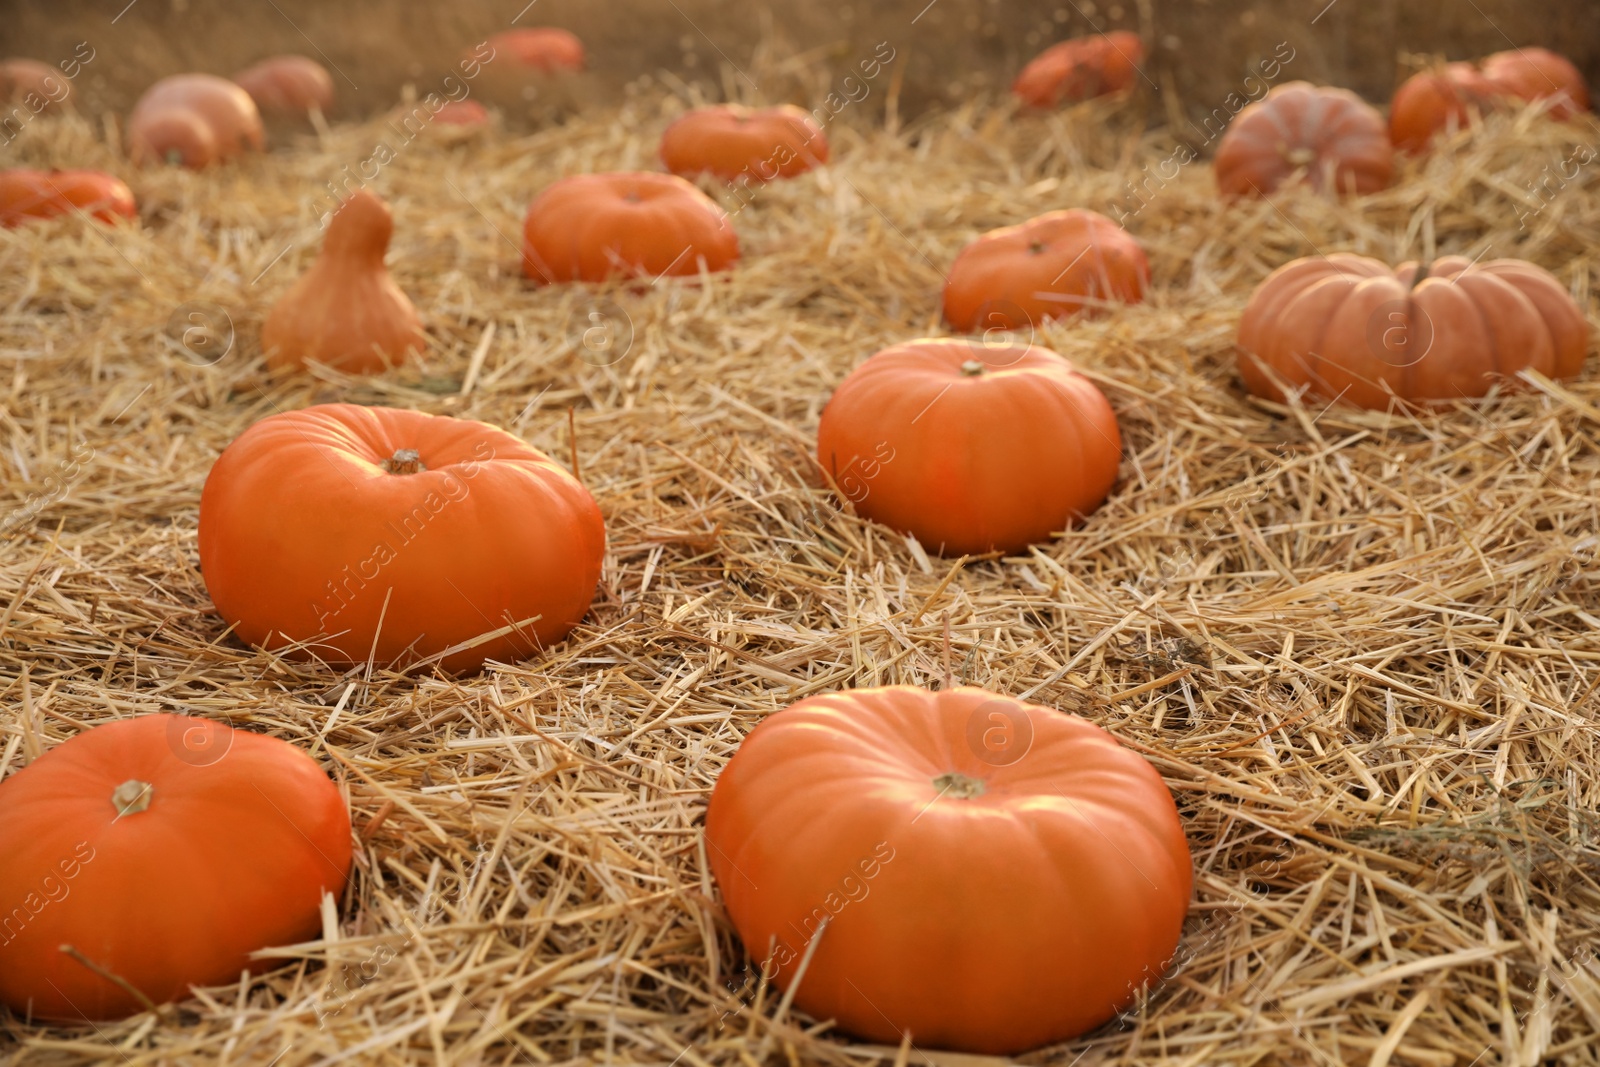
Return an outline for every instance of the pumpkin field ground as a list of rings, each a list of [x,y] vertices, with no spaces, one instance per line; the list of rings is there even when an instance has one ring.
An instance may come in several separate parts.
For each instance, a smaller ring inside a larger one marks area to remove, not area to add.
[[[659,131],[683,104],[633,101],[525,136],[401,144],[383,121],[341,127],[208,172],[128,169],[98,124],[70,116],[16,141],[19,164],[102,167],[127,176],[142,205],[139,223],[111,228],[72,218],[0,232],[0,690],[0,777],[86,727],[139,713],[183,710],[285,738],[315,756],[347,793],[360,840],[351,887],[318,942],[277,951],[282,968],[122,1022],[71,1030],[0,1020],[0,1057],[16,1064],[143,1063],[980,1063],[914,1046],[873,1048],[836,1035],[764,986],[720,911],[700,836],[717,771],[754,724],[802,696],[848,686],[965,681],[1089,717],[1154,762],[1177,797],[1196,864],[1196,899],[1170,975],[1119,1020],[1026,1063],[1600,1063],[1600,526],[1600,383],[1528,381],[1526,392],[1430,414],[1269,405],[1243,395],[1231,343],[1247,295],[1270,269],[1301,255],[1348,250],[1387,259],[1520,255],[1554,272],[1598,325],[1591,250],[1600,247],[1600,195],[1583,169],[1540,203],[1527,188],[1600,128],[1502,115],[1403,171],[1394,189],[1343,204],[1298,191],[1270,201],[1220,204],[1203,160],[1131,198],[1126,182],[1174,151],[1138,103],[1093,103],[1041,117],[973,107],[890,129],[831,125],[832,165],[725,201],[745,256],[732,272],[699,280],[533,289],[519,275],[520,217],[537,190],[570,172],[652,167]],[[554,650],[466,677],[297,663],[240,646],[211,611],[195,545],[199,489],[227,442],[264,415],[331,400],[386,404],[494,422],[577,468],[604,511],[610,541],[600,591],[586,622]],[[937,332],[942,269],[980,231],[1073,205],[1119,214],[1150,252],[1155,285],[1147,303],[1034,333],[1102,386],[1122,425],[1125,458],[1111,499],[1081,527],[1015,558],[940,559],[839,507],[812,458],[818,416],[833,386],[876,349]],[[422,314],[431,342],[421,361],[373,378],[267,372],[258,338],[267,307],[315,257],[327,183],[357,174],[380,140],[398,149],[372,182],[396,215],[390,270]]]

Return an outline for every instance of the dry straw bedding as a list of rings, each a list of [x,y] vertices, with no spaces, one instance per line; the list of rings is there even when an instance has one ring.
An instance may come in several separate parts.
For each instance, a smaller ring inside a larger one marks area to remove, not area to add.
[[[325,182],[369,156],[383,125],[351,126],[212,173],[136,173],[142,223],[112,230],[69,219],[0,234],[0,456],[9,534],[0,561],[0,775],[96,722],[177,709],[285,737],[315,755],[348,793],[360,842],[352,888],[319,942],[285,950],[282,969],[119,1024],[72,1031],[0,1021],[0,1055],[18,1064],[424,1062],[868,1063],[932,1055],[856,1045],[782,1006],[754,973],[720,911],[699,838],[716,772],[760,718],[811,692],[896,682],[938,685],[947,667],[960,679],[1089,716],[1155,762],[1184,812],[1197,870],[1196,901],[1172,976],[1122,1020],[1029,1060],[1053,1063],[1580,1063],[1600,1059],[1600,888],[1596,534],[1600,384],[1537,382],[1524,394],[1428,415],[1262,405],[1239,391],[1229,344],[1246,295],[1270,268],[1305,253],[1523,255],[1554,271],[1594,317],[1590,250],[1600,245],[1600,201],[1581,172],[1534,214],[1527,185],[1597,130],[1504,119],[1406,173],[1393,191],[1343,205],[1306,195],[1221,207],[1203,163],[1187,167],[1128,222],[1151,252],[1157,288],[1146,305],[1039,333],[1106,389],[1126,434],[1120,485],[1088,524],[1015,559],[939,560],[835,506],[809,456],[819,412],[836,382],[875,349],[937,329],[940,269],[978,231],[1062,206],[1108,207],[1137,168],[1172,151],[1135,111],[1097,104],[1040,118],[974,108],[893,132],[834,127],[834,166],[762,191],[734,216],[747,258],[728,276],[605,292],[632,319],[632,348],[611,366],[581,358],[587,295],[572,288],[531,289],[518,277],[515,239],[528,198],[560,174],[652,165],[655,139],[675,106],[642,99],[524,137],[409,145],[375,180],[397,215],[392,271],[426,316],[433,342],[421,363],[372,379],[267,374],[256,339],[265,309],[316,253]],[[459,678],[293,664],[237,645],[210,610],[196,555],[197,496],[212,460],[253,419],[332,398],[412,407],[505,425],[565,461],[574,449],[610,529],[603,585],[583,627],[549,655]],[[97,124],[72,119],[16,140],[16,161],[124,168]],[[237,341],[216,364],[198,366],[165,337],[173,309],[200,301],[230,309]]]

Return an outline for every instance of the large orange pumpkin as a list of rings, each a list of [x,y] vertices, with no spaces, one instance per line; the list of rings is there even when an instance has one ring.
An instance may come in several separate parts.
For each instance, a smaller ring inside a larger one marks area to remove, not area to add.
[[[740,257],[737,238],[723,211],[706,195],[680,176],[647,172],[572,175],[551,184],[531,202],[524,225],[524,274],[539,282],[600,281],[612,276],[682,276],[727,269]]]
[[[948,555],[1019,550],[1065,529],[1099,506],[1116,480],[1122,446],[1116,418],[1105,396],[1056,352],[1037,346],[989,345],[942,339],[924,339],[894,346],[872,356],[841,383],[825,407],[818,430],[818,461],[859,514],[916,537],[925,548]]]
[[[809,113],[792,105],[757,109],[731,104],[693,109],[668,126],[659,145],[660,158],[671,172],[688,177],[707,172],[730,182],[741,177],[753,182],[793,177],[829,160],[828,139]]]
[[[315,360],[351,373],[376,373],[424,348],[427,342],[414,306],[389,275],[383,261],[393,232],[392,214],[378,195],[362,188],[343,203],[330,220],[321,253],[310,269],[273,305],[262,327],[262,343],[271,367],[299,367]]]
[[[1505,259],[1474,263],[1461,256],[1443,256],[1424,268],[1411,261],[1394,270],[1377,260],[1346,254],[1298,259],[1274,271],[1255,289],[1240,323],[1238,339],[1241,378],[1251,393],[1282,402],[1286,390],[1306,390],[1313,396],[1379,410],[1395,399],[1422,404],[1483,396],[1495,383],[1516,386],[1511,376],[1527,367],[1554,378],[1571,378],[1581,371],[1588,343],[1588,324],[1579,308],[1550,274],[1528,262]]]
[[[36,170],[17,168],[0,171],[0,225],[12,227],[31,219],[45,219],[81,211],[96,219],[110,223],[122,218],[135,218],[137,213],[133,194],[126,184],[112,175],[92,170]]]
[[[1127,31],[1113,31],[1062,41],[1048,48],[1027,64],[1013,83],[1012,92],[1025,105],[1037,108],[1049,108],[1064,102],[1075,102],[1125,90],[1137,81],[1139,65],[1144,57],[1143,43],[1137,34]]]
[[[569,31],[551,27],[528,28],[524,27],[505,31],[489,38],[487,44],[493,48],[495,57],[544,73],[583,70],[585,63],[585,53],[581,41]]]
[[[137,102],[128,120],[128,153],[135,164],[168,162],[196,169],[232,157],[246,151],[263,149],[265,140],[259,111],[248,93],[234,82],[207,74],[192,73],[169,76],[153,84]]]
[[[1563,56],[1541,47],[1526,47],[1494,54],[1482,60],[1482,74],[1488,81],[1507,94],[1524,101],[1552,100],[1548,113],[1554,118],[1565,119],[1590,109],[1590,98],[1584,78],[1576,66]]]
[[[1243,108],[1222,136],[1213,164],[1220,191],[1227,197],[1268,195],[1299,172],[1315,190],[1365,195],[1388,186],[1393,173],[1393,150],[1383,116],[1349,90],[1317,86],[1301,81],[1276,86],[1263,98]]]
[[[242,970],[263,971],[273,964],[249,958],[258,949],[309,941],[320,934],[322,895],[341,896],[351,860],[351,824],[341,793],[314,762],[288,743],[205,719],[162,714],[117,721],[90,729],[55,747],[0,784],[0,906],[10,909],[0,914],[0,1000],[18,1015],[65,1022],[119,1018],[143,1005],[117,978],[157,1005],[186,995],[189,987],[236,982]]]
[[[706,854],[730,916],[754,962],[768,965],[786,990],[796,981],[804,955],[812,953],[795,994],[794,1006],[871,1041],[995,1054],[1016,1053],[1076,1036],[1104,1022],[1160,975],[1176,949],[1192,889],[1192,862],[1173,798],[1151,765],[1085,719],[971,687],[935,692],[894,685],[812,697],[768,717],[747,737],[716,780],[705,823]]]
[[[1092,314],[1101,311],[1107,302],[1140,303],[1149,280],[1149,262],[1138,241],[1110,219],[1089,210],[1072,209],[1046,213],[1022,224],[987,232],[961,250],[950,269],[943,296],[944,316],[953,329],[962,332],[1020,329],[1082,310]]]
[[[1391,101],[1390,134],[1395,147],[1413,153],[1423,151],[1439,132],[1451,133],[1466,127],[1472,119],[1496,107],[1499,90],[1470,63],[1458,62],[1414,74],[1397,89]]]
[[[474,670],[486,659],[513,662],[563,638],[587,611],[598,582],[606,540],[599,506],[579,482],[544,454],[503,430],[479,422],[388,408],[331,404],[270,416],[254,424],[224,450],[206,480],[200,503],[198,545],[204,580],[218,612],[246,643],[345,664],[375,658],[380,665],[432,657],[506,626],[517,628],[439,660],[447,671]]]
[[[246,90],[261,113],[302,118],[314,110],[326,115],[331,110],[334,100],[334,81],[329,71],[316,61],[304,55],[286,54],[267,58],[235,74],[232,80]]]

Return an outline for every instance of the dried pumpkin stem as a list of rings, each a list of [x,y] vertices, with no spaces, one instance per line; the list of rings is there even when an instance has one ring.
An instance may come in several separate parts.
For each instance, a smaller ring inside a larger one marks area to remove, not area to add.
[[[939,791],[940,796],[948,796],[963,799],[971,799],[982,795],[986,790],[986,784],[983,780],[958,773],[952,772],[933,779],[933,784]]]
[[[1431,262],[1423,262],[1418,267],[1415,272],[1411,282],[1410,288],[1414,290],[1421,282],[1428,278],[1431,266]]]
[[[117,985],[136,999],[148,1011],[153,1013],[157,1011],[157,1005],[145,994],[125,978],[110,971],[91,960],[70,944],[61,944],[58,950],[100,977]]]
[[[421,461],[419,452],[414,449],[399,449],[389,458],[383,461],[383,468],[390,474],[415,474],[427,470]]]
[[[153,798],[153,785],[137,779],[131,779],[122,783],[112,792],[111,799],[119,817],[140,813],[148,809]]]
[[[962,364],[960,370],[963,375],[975,377],[982,374],[984,366],[980,361],[974,360],[968,360]]]

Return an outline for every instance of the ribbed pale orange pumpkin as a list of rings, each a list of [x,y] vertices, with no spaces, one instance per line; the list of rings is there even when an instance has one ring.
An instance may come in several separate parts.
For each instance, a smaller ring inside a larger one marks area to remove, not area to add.
[[[859,514],[916,537],[926,549],[948,555],[1018,550],[1068,528],[1100,505],[1116,480],[1122,446],[1115,416],[1104,394],[1057,353],[1045,348],[927,339],[893,346],[872,356],[841,383],[824,409],[818,430],[818,462]]]
[[[1046,49],[1026,65],[1013,84],[1012,93],[1025,105],[1036,108],[1049,108],[1064,102],[1075,102],[1125,90],[1136,83],[1139,65],[1145,56],[1143,43],[1137,34],[1127,31],[1113,31],[1062,41]]]
[[[475,670],[487,657],[510,663],[562,639],[587,612],[599,579],[606,538],[601,513],[587,489],[546,455],[501,429],[482,423],[397,409],[331,404],[270,416],[254,424],[224,450],[206,480],[200,501],[198,545],[204,580],[218,612],[250,644],[345,664],[374,658],[382,665],[438,656],[494,630],[517,627],[499,637],[447,654],[438,662],[447,671]]]
[[[551,27],[510,29],[489,38],[487,44],[493,48],[496,61],[501,59],[544,73],[582,70],[585,65],[585,53],[581,40],[568,31]]]
[[[1387,187],[1393,175],[1393,148],[1382,115],[1350,91],[1296,81],[1274,87],[1265,97],[1243,108],[1222,136],[1214,161],[1217,184],[1224,196],[1258,196],[1272,193],[1299,171],[1314,190],[1347,194],[1366,194]]]
[[[313,109],[325,115],[331,110],[334,100],[334,81],[329,71],[316,61],[304,55],[286,54],[267,58],[235,74],[232,80],[247,91],[261,112],[268,115],[306,117]]]
[[[757,109],[731,104],[692,109],[668,126],[659,145],[659,155],[670,172],[688,177],[707,172],[730,182],[742,177],[754,183],[793,177],[828,161],[829,151],[826,136],[807,111],[791,105]]]
[[[1160,975],[1176,950],[1192,889],[1192,861],[1173,798],[1152,765],[1085,719],[971,687],[935,692],[897,685],[814,696],[762,720],[718,776],[706,817],[705,852],[730,916],[756,966],[769,965],[797,1008],[873,1041],[994,1054],[1017,1053],[1082,1034],[1110,1018]],[[814,949],[796,990],[801,960]]]
[[[129,156],[135,164],[176,163],[196,169],[232,157],[246,151],[263,149],[265,140],[259,112],[249,94],[234,82],[207,74],[192,73],[170,76],[153,84],[136,104],[127,122]]]
[[[1572,62],[1559,54],[1540,47],[1525,47],[1490,55],[1482,61],[1482,74],[1488,81],[1507,94],[1523,101],[1552,100],[1548,114],[1555,119],[1566,119],[1591,109],[1589,94],[1583,75]]]
[[[81,211],[98,220],[110,223],[123,218],[135,218],[137,213],[133,194],[126,184],[112,175],[92,170],[36,170],[16,168],[0,171],[0,226],[13,227],[31,219],[46,219]]]
[[[394,228],[388,205],[368,189],[359,190],[343,203],[330,220],[321,253],[310,269],[273,305],[262,327],[262,344],[270,367],[300,367],[314,360],[351,373],[377,373],[425,347],[427,341],[413,304],[388,274],[384,259]]]
[[[949,271],[943,297],[944,319],[959,332],[1021,329],[1076,312],[1100,313],[1107,303],[1141,303],[1149,280],[1148,259],[1136,239],[1108,218],[1086,209],[1072,209],[1047,213],[1021,224],[987,232],[960,251]]]
[[[58,745],[0,784],[0,906],[10,909],[0,914],[0,1001],[21,1017],[70,1022],[119,1018],[139,1011],[142,1002],[111,974],[157,1004],[184,997],[191,987],[236,983],[241,972],[269,970],[275,964],[249,958],[254,951],[318,938],[323,894],[342,895],[352,855],[350,818],[340,791],[310,758],[281,740],[234,729],[212,720],[163,714],[116,721],[90,729]]]
[[[1440,132],[1450,133],[1465,128],[1474,116],[1479,116],[1497,107],[1500,90],[1469,63],[1451,63],[1437,69],[1419,72],[1402,84],[1391,100],[1390,132],[1394,147],[1413,153],[1422,152]]]
[[[601,281],[612,276],[684,276],[727,269],[740,257],[737,238],[723,211],[703,192],[679,176],[647,172],[572,175],[551,184],[531,202],[524,224],[524,275],[538,282]]]
[[[1526,367],[1553,378],[1570,378],[1581,372],[1590,333],[1582,312],[1550,273],[1527,262],[1507,259],[1473,263],[1463,256],[1442,256],[1423,269],[1413,261],[1393,270],[1378,260],[1346,254],[1299,259],[1277,269],[1259,285],[1247,305],[1238,333],[1240,375],[1249,392],[1280,402],[1286,390],[1306,390],[1315,398],[1383,410],[1394,400],[1422,405],[1483,396],[1494,384],[1516,387],[1513,376]]]

